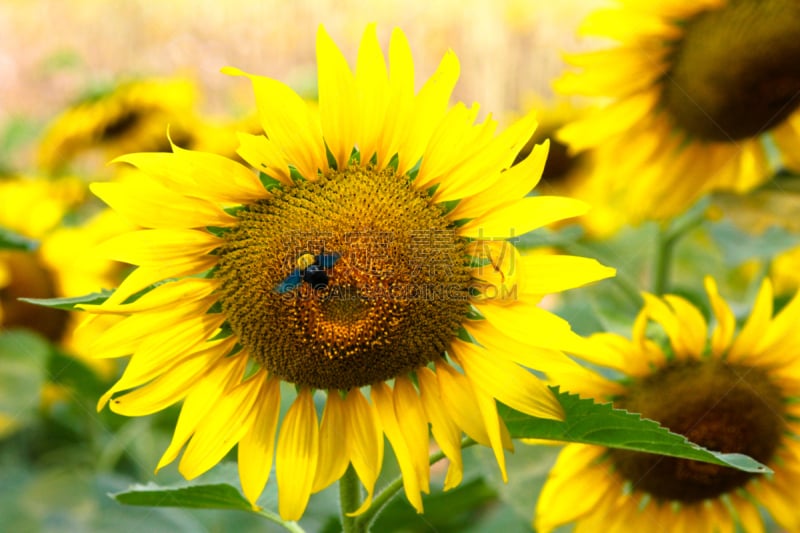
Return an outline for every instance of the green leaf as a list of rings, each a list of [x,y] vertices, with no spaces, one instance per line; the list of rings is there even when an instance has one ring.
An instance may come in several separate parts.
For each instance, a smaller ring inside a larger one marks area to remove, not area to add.
[[[135,485],[128,491],[111,494],[111,497],[124,504],[130,505],[160,507],[176,507],[206,509],[222,509],[255,512],[249,503],[234,486],[225,483],[176,487],[162,487],[152,483],[145,485]]]
[[[37,298],[20,298],[19,300],[29,303],[46,307],[54,308],[71,311],[80,310],[75,306],[85,304],[90,304],[94,305],[103,303],[113,294],[113,290],[104,289],[102,291],[81,296],[72,297],[41,299]]]
[[[745,231],[731,221],[727,219],[709,226],[710,235],[722,252],[725,264],[731,267],[739,265],[749,260],[756,259],[769,260],[778,254],[796,246],[800,245],[800,236],[778,226],[771,226],[761,233],[756,235]]]
[[[6,249],[26,251],[32,251],[38,248],[39,242],[18,234],[6,228],[0,227],[0,249]]]
[[[670,456],[715,464],[753,473],[771,473],[770,469],[746,455],[734,453],[723,453],[710,451],[687,440],[684,436],[671,432],[654,421],[642,418],[641,415],[614,408],[610,403],[598,404],[589,399],[581,399],[577,395],[560,391],[558,387],[551,387],[566,414],[565,421],[546,420],[528,416],[503,405],[498,409],[507,426],[512,438],[534,438],[588,444]]]

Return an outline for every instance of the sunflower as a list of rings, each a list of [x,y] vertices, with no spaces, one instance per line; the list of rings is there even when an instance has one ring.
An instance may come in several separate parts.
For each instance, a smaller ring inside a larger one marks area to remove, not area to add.
[[[600,238],[609,236],[618,230],[625,222],[625,214],[613,206],[608,194],[607,181],[601,176],[596,176],[597,170],[605,168],[597,163],[597,159],[603,157],[600,149],[589,150],[579,153],[571,153],[567,145],[555,138],[556,131],[590,113],[589,109],[575,105],[566,100],[548,102],[536,97],[529,97],[521,108],[538,110],[538,127],[518,155],[515,162],[524,160],[535,146],[549,140],[550,145],[547,159],[537,191],[541,194],[546,194],[570,197],[585,201],[591,205],[590,210],[584,215],[573,220],[556,222],[554,226],[561,226],[572,223],[579,223],[590,237]]]
[[[167,79],[146,79],[125,81],[117,85],[96,90],[82,98],[59,115],[48,127],[40,143],[38,157],[40,166],[47,171],[60,170],[82,154],[100,151],[105,160],[133,151],[170,149],[164,138],[165,130],[170,126],[173,138],[188,141],[192,139],[197,92],[193,81],[183,78]]]
[[[795,325],[800,318],[800,293],[773,317],[773,296],[770,281],[763,281],[751,314],[737,335],[734,313],[720,295],[711,277],[704,281],[716,323],[709,336],[708,325],[700,311],[685,299],[671,294],[660,298],[645,294],[645,305],[635,322],[632,341],[611,333],[590,336],[583,358],[620,374],[620,379],[609,379],[593,372],[562,374],[556,369],[552,375],[566,389],[642,414],[704,446],[727,453],[745,453],[772,468],[773,475],[759,476],[690,461],[573,443],[564,447],[541,492],[534,521],[537,531],[549,531],[562,524],[577,522],[576,531],[733,531],[736,522],[746,531],[763,531],[760,505],[787,531],[799,531],[800,515],[796,503],[796,488],[800,482],[799,404],[797,395],[800,385],[800,336]],[[645,336],[654,321],[665,333],[664,346]]]
[[[57,340],[65,330],[67,315],[64,311],[36,306],[18,301],[20,297],[46,298],[58,296],[53,272],[43,263],[39,250],[0,249],[0,326],[5,328],[16,327],[31,328],[51,340]],[[66,177],[56,180],[48,180],[30,177],[17,177],[0,181],[0,227],[36,242],[44,238],[55,229],[65,216],[79,204],[86,194],[85,187],[77,178]]]
[[[583,34],[606,37],[619,42],[617,47],[573,55],[567,60],[582,71],[566,73],[555,85],[557,92],[603,98],[608,104],[592,115],[563,128],[558,136],[576,152],[600,145],[618,156],[610,161],[608,187],[616,191],[621,206],[637,218],[661,218],[679,213],[709,190],[728,190],[742,194],[772,176],[776,164],[792,167],[798,163],[796,154],[800,145],[800,69],[796,58],[800,55],[800,42],[795,38],[800,24],[800,5],[792,0],[719,0],[651,2],[621,0],[616,8],[598,11],[589,16],[582,27]],[[780,161],[769,160],[772,151]]]
[[[460,68],[451,52],[416,95],[409,44],[399,29],[391,34],[388,69],[372,25],[362,39],[355,73],[322,27],[317,34],[319,105],[311,107],[283,83],[227,67],[224,72],[251,79],[265,135],[241,134],[239,154],[253,169],[223,157],[173,146],[173,153],[139,153],[119,158],[152,176],[137,182],[97,183],[91,189],[110,206],[146,229],[119,236],[101,245],[109,257],[139,266],[104,304],[84,307],[95,314],[122,314],[126,318],[99,338],[94,350],[102,357],[133,355],[123,376],[98,402],[125,416],[143,416],[184,401],[173,439],[157,468],[172,462],[186,445],[178,469],[189,480],[214,467],[236,443],[242,490],[254,506],[267,481],[274,455],[281,515],[298,520],[312,495],[340,478],[350,463],[368,492],[360,511],[369,507],[382,460],[384,434],[395,451],[409,502],[421,513],[421,492],[429,492],[428,427],[451,462],[444,488],[458,484],[462,478],[461,431],[493,449],[505,477],[503,450],[512,444],[494,405],[496,399],[537,417],[560,418],[563,411],[549,390],[521,365],[545,370],[566,360],[556,349],[576,340],[567,323],[536,306],[542,295],[609,277],[614,271],[582,257],[523,258],[506,238],[586,210],[582,202],[556,197],[525,197],[538,180],[547,152],[541,145],[514,168],[508,168],[536,125],[532,113],[495,137],[495,121],[475,124],[478,106],[448,105]],[[279,415],[283,382],[294,385],[296,393],[286,414]],[[132,302],[128,298],[156,283],[156,287]],[[314,400],[325,403],[320,420]]]

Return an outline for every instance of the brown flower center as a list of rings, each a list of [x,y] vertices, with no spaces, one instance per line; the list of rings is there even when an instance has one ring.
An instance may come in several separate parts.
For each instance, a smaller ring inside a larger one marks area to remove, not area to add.
[[[677,45],[672,60],[673,66],[664,80],[663,104],[677,125],[693,136],[704,140],[726,142],[755,136],[779,124],[800,106],[800,40],[797,35],[800,24],[800,4],[795,0],[729,0],[724,7],[703,12],[686,22],[685,34]]]
[[[440,207],[431,203],[428,195],[415,191],[404,176],[357,167],[349,167],[312,182],[305,181],[239,211],[239,225],[227,234],[216,275],[222,282],[221,306],[243,347],[266,369],[290,383],[324,389],[348,389],[394,378],[440,357],[458,330],[469,309],[470,272],[463,239],[458,237]]]
[[[2,309],[2,327],[24,327],[38,332],[52,341],[58,341],[66,328],[68,316],[66,311],[29,304],[18,300],[18,298],[51,298],[56,296],[51,273],[43,267],[34,253],[4,250],[0,252],[0,261],[8,271],[10,280],[6,286],[0,288],[0,309]]]
[[[632,383],[625,396],[614,402],[616,406],[640,413],[698,444],[715,451],[746,454],[763,463],[771,461],[780,443],[784,428],[782,395],[763,371],[757,368],[727,364],[718,360],[674,362],[649,376]],[[744,485],[754,475],[726,467],[692,461],[621,450],[609,450],[610,458],[620,474],[638,490],[646,492],[657,499],[691,503],[719,496]]]

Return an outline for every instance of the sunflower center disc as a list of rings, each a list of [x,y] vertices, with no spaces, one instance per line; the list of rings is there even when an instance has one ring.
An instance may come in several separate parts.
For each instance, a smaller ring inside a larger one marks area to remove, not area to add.
[[[672,59],[673,67],[664,79],[663,103],[677,124],[691,134],[703,140],[726,142],[755,136],[779,124],[800,105],[800,40],[797,35],[800,24],[800,4],[795,0],[730,0],[725,7],[701,13],[686,23],[685,36],[678,43]]]
[[[8,272],[11,281],[5,286],[0,286],[0,310],[2,310],[2,327],[25,327],[38,332],[52,341],[59,340],[67,327],[68,313],[58,309],[38,306],[17,300],[22,297],[37,298],[51,298],[56,296],[53,276],[37,259],[35,255],[27,252],[19,251],[0,250],[0,262]]]
[[[746,454],[763,463],[770,461],[779,445],[784,428],[782,395],[761,370],[751,367],[728,365],[723,362],[710,360],[674,363],[647,377],[632,384],[623,398],[615,402],[615,406],[638,412],[696,443],[715,451]],[[620,474],[638,489],[648,493],[657,499],[691,503],[720,496],[745,484],[754,474],[720,466],[688,460],[614,449],[609,451],[610,458]]]
[[[388,170],[380,172],[355,166],[312,181],[301,182],[239,211],[239,225],[227,234],[216,275],[221,281],[221,304],[231,327],[245,349],[268,371],[293,384],[325,389],[345,389],[364,386],[400,376],[441,356],[468,312],[470,278],[463,240],[456,235],[440,206],[431,204],[428,195],[413,190],[405,177]]]

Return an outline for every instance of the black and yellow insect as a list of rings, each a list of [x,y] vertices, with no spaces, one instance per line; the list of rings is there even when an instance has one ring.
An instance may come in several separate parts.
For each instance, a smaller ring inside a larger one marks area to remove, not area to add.
[[[316,255],[309,252],[304,252],[297,257],[296,262],[296,267],[289,276],[282,281],[275,290],[281,295],[295,289],[303,282],[309,283],[313,288],[318,289],[326,287],[329,281],[329,276],[327,271],[332,268],[335,263],[341,256],[337,253],[324,253]]]

